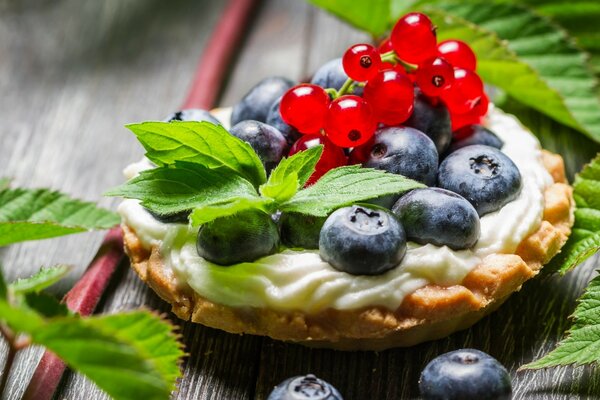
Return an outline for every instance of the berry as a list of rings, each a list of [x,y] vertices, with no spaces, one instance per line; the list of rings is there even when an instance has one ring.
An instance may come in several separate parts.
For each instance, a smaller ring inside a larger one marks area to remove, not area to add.
[[[166,122],[181,121],[207,121],[217,125],[222,124],[214,116],[207,111],[202,109],[185,109],[169,115],[164,121]]]
[[[348,78],[344,70],[342,62],[342,58],[338,58],[331,60],[320,67],[313,76],[311,83],[319,86],[323,88],[332,88],[338,90],[341,88]]]
[[[220,265],[230,265],[242,262],[251,262],[259,258],[276,252],[279,245],[279,236],[277,226],[270,216],[260,211],[251,210],[239,212],[233,216],[219,218],[203,225],[198,232],[197,245],[198,254],[207,260]]]
[[[409,13],[399,19],[393,29],[390,37],[392,45],[399,58],[406,62],[414,64],[418,64],[430,58],[435,56],[437,52],[435,28],[430,19],[425,15],[421,13]]]
[[[292,248],[317,249],[319,245],[319,241],[320,231],[327,217],[318,217],[296,213],[291,213],[283,212],[279,219],[281,240],[285,246]]]
[[[452,114],[463,114],[473,110],[480,100],[484,93],[483,83],[477,74],[469,70],[458,68],[454,68],[454,81],[452,85],[441,93],[441,98],[446,104]]]
[[[336,146],[325,136],[316,134],[312,135],[304,135],[291,147],[289,154],[290,156],[299,152],[313,147],[319,145],[323,145],[323,152],[319,160],[316,165],[315,170],[307,182],[306,186],[312,185],[314,183],[323,175],[330,170],[334,168],[346,165],[347,161],[346,157],[342,148]]]
[[[318,378],[315,375],[309,374],[305,376],[298,376],[287,379],[279,384],[274,389],[269,395],[267,400],[343,400],[341,394],[329,383]]]
[[[338,146],[348,148],[359,146],[367,142],[373,136],[377,124],[371,107],[365,100],[358,96],[354,95],[344,95],[334,100],[330,104],[325,126],[325,131],[329,139]]]
[[[409,78],[406,75],[395,70],[385,70],[379,72],[373,79],[369,80],[364,89],[364,98],[372,107],[377,121],[389,125],[397,125],[407,120],[412,113],[414,100],[413,85]]]
[[[517,197],[520,192],[522,184],[521,177],[519,170],[512,160],[499,150],[490,146],[478,145],[471,145],[457,150],[446,157],[439,167],[438,178],[438,186],[455,192],[467,199],[475,208],[480,216],[497,210]]]
[[[344,70],[347,76],[356,81],[367,81],[376,75],[381,68],[381,57],[377,49],[371,45],[367,44],[355,44],[348,49],[345,53],[342,60]]]
[[[263,163],[267,172],[271,171],[281,160],[287,151],[287,143],[283,135],[275,128],[269,125],[256,121],[249,120],[247,121],[241,121],[230,129],[230,133],[240,139],[250,144]]]
[[[280,109],[280,105],[282,97],[280,97],[273,103],[267,115],[266,124],[272,126],[280,131],[285,138],[287,142],[290,146],[297,140],[300,138],[301,134],[294,128],[288,124],[284,122],[281,116]]]
[[[490,400],[507,400],[511,398],[512,390],[510,377],[507,371],[497,360],[485,353],[474,349],[462,349],[440,355],[432,360],[422,371],[419,381],[420,396],[425,400],[450,400],[467,399]]]
[[[319,247],[321,258],[329,263],[336,269],[355,275],[379,275],[395,267],[400,263],[406,252],[406,238],[402,226],[392,214],[381,209],[372,209],[361,206],[352,206],[338,209],[326,219],[320,234]]]
[[[257,84],[242,98],[240,102],[232,107],[231,121],[232,126],[244,120],[254,120],[265,123],[267,115],[272,104],[281,96],[295,84],[291,80],[281,77],[269,77],[262,80]]]
[[[430,243],[439,246],[447,246],[454,250],[467,249],[476,244],[480,234],[480,222],[477,212],[466,199],[450,191],[438,188],[425,188],[413,190],[400,198],[392,208],[392,210],[402,223],[408,239],[417,243],[424,244]]]
[[[412,127],[426,134],[435,144],[438,154],[442,154],[446,150],[450,143],[452,138],[452,134],[450,113],[444,103],[435,98],[431,99],[424,95],[422,92],[415,88],[415,95],[414,108],[410,117],[405,123],[406,126]]]
[[[476,70],[477,59],[472,49],[465,42],[458,40],[447,40],[438,44],[437,48],[439,54],[445,58],[452,66],[465,69],[472,71]]]
[[[387,127],[377,131],[373,141],[368,143],[368,148],[358,150],[369,155],[362,166],[384,170],[391,173],[399,174],[429,185],[435,185],[438,164],[438,155],[435,145],[431,139],[423,133],[413,128],[407,127]]]
[[[280,112],[283,120],[287,123],[295,128],[302,133],[306,134],[319,132],[324,126],[330,100],[323,88],[313,84],[300,84],[287,91],[283,96],[280,105]]]
[[[428,60],[421,64],[416,72],[416,81],[419,87],[424,94],[432,97],[439,96],[443,91],[451,86],[454,80],[454,71],[452,65],[447,62],[443,57],[435,57]]]
[[[380,54],[384,54],[389,52],[393,50],[392,43],[391,45],[391,41],[388,37],[387,39],[385,39],[379,44],[378,49],[378,50]]]
[[[454,138],[448,150],[449,154],[461,148],[468,146],[477,144],[489,146],[501,149],[504,143],[499,137],[490,130],[483,126],[478,124],[473,124],[464,126],[454,133]]]

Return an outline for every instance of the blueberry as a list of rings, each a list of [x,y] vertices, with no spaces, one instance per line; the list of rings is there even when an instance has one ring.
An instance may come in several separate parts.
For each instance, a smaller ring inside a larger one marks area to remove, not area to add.
[[[452,191],[459,194],[468,200],[475,208],[480,216],[497,210],[517,197],[520,192],[522,184],[520,172],[512,160],[496,148],[482,145],[470,145],[462,148],[450,154],[440,165],[438,175],[438,186]]]
[[[221,124],[209,111],[201,109],[185,109],[174,113],[165,118],[165,122],[180,121],[207,121],[217,125]]]
[[[324,88],[332,88],[338,90],[342,87],[348,78],[348,77],[344,71],[341,58],[336,58],[319,67],[313,76],[311,83],[315,84]]]
[[[507,371],[497,360],[485,353],[474,349],[462,349],[443,354],[432,360],[421,373],[419,385],[421,395],[424,400],[443,400],[466,399],[489,400],[507,400],[511,398],[512,390],[510,377]]]
[[[249,120],[245,121],[241,121],[230,129],[230,133],[240,139],[250,144],[250,145],[258,155],[262,162],[268,172],[278,164],[287,151],[287,143],[284,137],[276,128],[258,121]]]
[[[280,107],[281,97],[279,97],[272,105],[267,115],[266,120],[266,124],[274,127],[279,130],[286,139],[289,146],[291,146],[302,136],[296,129],[284,122],[281,116],[280,111]]]
[[[150,211],[152,210],[146,209],[148,213],[152,215],[152,217],[160,222],[165,223],[182,223],[187,224],[189,215],[192,211],[188,210],[170,214],[160,214]]]
[[[422,132],[410,127],[387,127],[377,130],[373,141],[368,143],[365,161],[362,166],[375,168],[387,171],[391,173],[400,174],[428,185],[435,185],[438,166],[438,153],[432,140]]]
[[[467,125],[459,129],[455,132],[454,136],[464,138],[457,140],[453,140],[447,152],[450,153],[466,146],[479,144],[494,147],[500,149],[503,147],[504,143],[498,136],[484,126],[476,124]]]
[[[277,251],[279,244],[279,236],[277,226],[269,215],[260,211],[253,210],[240,212],[232,216],[219,218],[201,226],[197,240],[197,251],[200,256],[214,263],[222,265],[229,265],[242,262],[250,262]]]
[[[417,89],[415,89],[415,99],[413,112],[409,120],[405,122],[406,126],[412,127],[424,133],[431,138],[434,143],[439,154],[443,154],[450,144],[452,137],[452,132],[450,114],[446,106],[440,100],[435,104]]]
[[[336,388],[327,382],[318,378],[315,375],[309,374],[305,376],[298,376],[287,379],[276,386],[267,399],[268,400],[344,400]]]
[[[233,106],[231,117],[231,125],[235,125],[241,121],[248,120],[253,120],[265,122],[268,113],[272,104],[289,89],[294,86],[294,82],[286,78],[280,77],[270,77],[262,80],[257,84],[244,96],[240,102]]]
[[[447,246],[455,250],[470,248],[477,242],[480,232],[480,221],[477,213],[473,206],[464,198],[447,190],[436,188],[425,188],[413,190],[399,199],[391,210],[397,215],[404,228],[408,239],[421,244],[431,243],[438,246]]]
[[[318,217],[295,213],[282,213],[279,220],[281,239],[284,245],[291,248],[318,249],[319,245],[320,231],[327,217]]]
[[[406,238],[403,228],[394,215],[381,209],[373,209],[355,205],[338,209],[328,217],[320,233],[319,246],[321,258],[329,263],[336,269],[355,275],[376,275],[381,274],[395,267],[400,263],[406,252]]]

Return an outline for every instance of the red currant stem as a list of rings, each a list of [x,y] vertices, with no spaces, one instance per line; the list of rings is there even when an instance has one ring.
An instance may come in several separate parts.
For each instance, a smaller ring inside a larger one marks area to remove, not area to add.
[[[336,89],[332,88],[328,88],[324,90],[330,97],[334,99],[338,97],[338,91]]]
[[[408,72],[418,69],[418,65],[408,63],[400,59],[395,52],[395,51],[392,50],[381,55],[382,62],[389,62],[393,64],[401,64],[405,69]]]
[[[346,94],[350,93],[353,85],[355,82],[355,81],[349,78],[348,78],[338,92],[336,98]]]

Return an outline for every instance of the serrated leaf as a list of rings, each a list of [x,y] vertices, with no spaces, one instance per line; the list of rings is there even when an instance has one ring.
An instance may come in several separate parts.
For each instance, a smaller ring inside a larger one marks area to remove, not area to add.
[[[550,263],[546,268],[550,272],[557,271],[564,274],[572,269],[600,250],[600,156],[596,156],[576,177],[573,187],[576,206],[575,221],[570,237],[561,251]]]
[[[70,267],[66,265],[60,265],[52,267],[43,268],[33,275],[27,278],[19,279],[9,285],[11,292],[17,294],[21,294],[33,292],[38,292],[52,285],[57,282],[70,272]]]
[[[514,98],[564,124],[584,133],[600,143],[600,100],[598,96],[598,83],[588,62],[586,54],[576,46],[568,33],[547,19],[522,6],[477,1],[471,2],[440,2],[423,8],[430,13],[438,27],[438,39],[457,38],[470,43],[478,57],[478,72],[484,80],[501,88]]]
[[[107,192],[107,196],[119,196],[141,200],[142,205],[159,214],[169,214],[189,210],[206,205],[226,202],[239,198],[253,199],[258,197],[256,190],[251,183],[233,171],[226,169],[211,169],[203,165],[187,162],[177,162],[172,166],[167,166],[143,171],[136,177],[124,184]]]
[[[255,198],[237,198],[225,203],[208,204],[194,209],[190,216],[190,220],[193,226],[198,226],[212,221],[218,218],[226,217],[234,215],[242,211],[253,209],[258,209],[264,211],[274,211],[270,209],[274,207],[274,200],[257,197]]]
[[[67,316],[71,313],[65,304],[60,302],[53,296],[42,293],[30,292],[23,295],[23,300],[26,306],[45,317]]]
[[[300,188],[303,187],[313,173],[316,165],[320,158],[323,152],[323,146],[319,145],[295,154],[288,158],[284,158],[271,173],[267,182],[260,187],[260,193],[264,196],[274,199],[279,202],[283,202],[288,200],[293,197]]]
[[[173,164],[177,161],[183,161],[201,164],[209,168],[226,168],[237,173],[252,183],[257,187],[266,181],[266,173],[262,163],[257,155],[250,145],[227,132],[221,125],[215,125],[209,122],[184,121],[186,122],[145,122],[137,124],[126,125],[137,137],[146,150],[146,156],[152,161],[159,165]]]
[[[149,312],[141,311],[116,315],[84,318],[73,315],[46,319],[30,309],[22,307],[18,308],[9,306],[5,301],[0,301],[0,320],[6,323],[13,331],[29,335],[33,343],[46,347],[64,361],[72,368],[84,374],[112,397],[119,400],[150,399],[167,399],[175,386],[175,380],[180,374],[177,362],[183,354],[177,341],[171,325]]]
[[[567,338],[560,342],[555,350],[538,360],[521,367],[523,369],[537,369],[563,365],[568,365],[573,364],[577,366],[600,361],[600,276],[596,276],[589,284],[585,292],[578,301],[579,302],[572,316],[574,322],[571,328],[568,332]]]
[[[359,165],[341,167],[331,170],[324,175],[313,185],[301,191],[289,201],[280,205],[281,211],[295,212],[317,216],[326,216],[335,209],[358,202],[384,195],[402,193],[416,188],[425,187],[425,185],[402,176],[360,166]]]
[[[97,207],[94,203],[72,199],[68,195],[45,189],[5,189],[0,192],[0,246],[23,241],[43,239],[96,229],[107,229],[117,225],[120,221],[118,215],[108,210]]]
[[[375,36],[384,34],[389,26],[389,17],[391,13],[391,4],[390,0],[373,0],[367,1],[345,0],[308,0],[313,4],[320,7],[345,20],[357,28],[365,30]]]

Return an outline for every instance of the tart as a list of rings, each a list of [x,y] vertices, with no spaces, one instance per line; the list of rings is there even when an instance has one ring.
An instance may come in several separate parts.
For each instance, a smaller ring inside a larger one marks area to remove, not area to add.
[[[574,202],[561,156],[542,150],[536,138],[514,117],[489,104],[482,81],[475,72],[476,58],[466,43],[447,41],[436,47],[435,28],[425,15],[412,12],[398,21],[387,44],[378,49],[365,43],[351,46],[342,59],[325,64],[308,83],[296,85],[283,77],[262,80],[232,109],[178,112],[165,123],[155,123],[158,150],[140,139],[150,153],[158,157],[158,167],[145,160],[126,168],[126,178],[144,175],[131,185],[136,190],[111,192],[127,198],[119,207],[127,253],[138,276],[169,304],[178,317],[232,333],[263,335],[280,340],[344,350],[376,350],[411,345],[439,338],[468,327],[497,308],[558,253],[570,234],[574,218]],[[249,156],[262,177],[246,176],[248,169],[237,169],[229,157],[236,152],[227,146],[228,157],[210,153],[221,143]],[[329,186],[329,206],[293,208],[294,197],[304,185],[317,187],[309,201],[318,203]],[[249,188],[258,204],[217,189],[231,186]],[[206,151],[195,148],[186,153],[186,142],[204,134],[197,142],[211,144]],[[180,195],[191,188],[207,191],[187,203]],[[166,208],[146,195],[163,196],[176,186]],[[263,192],[265,173],[275,176],[270,195]],[[210,124],[187,123],[170,125],[172,120],[208,120]],[[173,140],[167,135],[179,129],[185,133]],[[211,189],[198,187],[192,177]],[[215,117],[223,127],[214,127]],[[169,181],[176,174],[178,184]],[[150,178],[156,168],[155,183]]]

